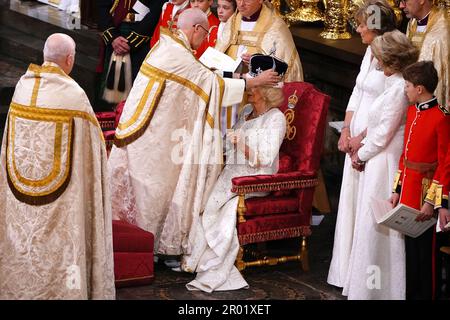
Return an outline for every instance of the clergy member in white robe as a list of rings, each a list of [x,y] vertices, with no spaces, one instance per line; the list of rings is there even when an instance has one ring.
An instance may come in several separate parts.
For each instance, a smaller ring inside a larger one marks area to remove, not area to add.
[[[400,72],[406,67],[418,59],[418,51],[401,31],[395,30],[384,34],[374,39],[371,45],[372,52],[378,60],[386,75],[385,90],[369,107],[367,134],[363,142],[363,146],[352,157],[352,162],[355,169],[363,170],[359,182],[358,199],[356,208],[355,227],[347,276],[343,292],[349,299],[368,300],[380,299],[385,300],[396,299],[405,299],[405,247],[403,235],[396,231],[387,227],[376,223],[370,204],[372,198],[383,200],[389,199],[392,191],[393,179],[397,171],[399,159],[403,149],[403,136],[406,110],[408,103],[404,90],[404,80]]]
[[[406,33],[409,38],[420,51],[419,61],[433,61],[435,67],[438,73],[439,82],[434,94],[437,98],[440,105],[447,106],[447,110],[450,110],[450,72],[450,30],[449,15],[445,8],[439,8],[433,5],[434,1],[430,0],[422,1],[400,1],[400,8],[404,11],[407,18],[410,18]]]
[[[196,272],[196,278],[186,285],[189,290],[201,290],[207,292],[229,290],[235,290],[248,287],[247,283],[234,265],[239,249],[239,245],[236,227],[236,214],[238,202],[238,195],[231,192],[232,184],[232,178],[242,176],[272,174],[278,172],[278,153],[286,132],[286,120],[284,114],[277,108],[284,100],[282,89],[269,87],[255,87],[248,94],[248,100],[251,104],[247,105],[234,129],[234,133],[229,136],[229,143],[227,144],[226,165],[213,189],[201,218],[192,230],[194,247],[190,255],[183,255],[182,270],[189,272]],[[271,67],[272,62],[267,64],[263,62],[275,58],[267,56],[257,56],[250,59],[251,70],[264,70]],[[279,61],[278,74],[284,74],[288,64]],[[249,197],[260,195],[256,193],[247,195]]]
[[[115,299],[112,238],[111,205],[106,173],[106,151],[101,129],[86,95],[80,86],[68,75],[72,69],[75,55],[75,42],[66,34],[54,34],[49,37],[44,48],[44,64],[40,66],[31,64],[18,83],[10,106],[1,151],[0,186],[0,299]]]
[[[357,77],[355,86],[348,103],[344,124],[339,142],[339,150],[346,153],[339,202],[334,239],[332,258],[328,275],[327,282],[333,286],[344,287],[352,245],[358,196],[358,187],[361,173],[352,168],[351,158],[350,141],[354,140],[354,143],[359,143],[362,139],[368,124],[368,110],[375,99],[384,91],[386,77],[383,72],[378,66],[378,61],[371,52],[370,43],[378,36],[395,29],[395,14],[388,2],[377,0],[367,0],[355,15],[358,22],[357,32],[360,34],[362,42],[368,46],[361,65],[360,72]],[[379,7],[381,25],[373,26],[367,23],[368,18],[374,7]]]
[[[223,161],[221,136],[219,122],[219,106],[223,103],[237,103],[242,100],[245,87],[259,83],[237,79],[223,79],[200,63],[193,54],[191,50],[198,48],[207,34],[208,27],[207,16],[199,9],[186,9],[179,17],[177,30],[173,33],[166,29],[161,29],[160,40],[152,49],[143,64],[125,105],[116,131],[115,142],[108,163],[108,168],[111,178],[113,217],[117,219],[125,220],[153,233],[155,237],[155,252],[166,255],[177,255],[190,252],[192,243],[189,239],[189,231],[192,223],[196,221],[221,170]],[[279,81],[275,71],[265,73],[268,83]]]

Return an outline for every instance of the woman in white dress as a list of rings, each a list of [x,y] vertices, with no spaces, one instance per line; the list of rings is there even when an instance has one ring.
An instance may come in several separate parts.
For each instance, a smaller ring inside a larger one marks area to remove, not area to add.
[[[228,136],[227,162],[207,202],[201,220],[191,232],[195,232],[191,254],[183,256],[181,269],[188,272],[196,272],[196,278],[185,286],[190,290],[201,290],[207,292],[229,290],[235,290],[248,287],[247,283],[234,265],[239,250],[239,246],[236,228],[236,213],[238,201],[237,195],[231,192],[232,185],[231,178],[242,176],[277,173],[278,167],[278,153],[285,135],[286,127],[285,115],[277,108],[283,101],[283,94],[281,88],[263,87],[256,87],[249,92],[248,99],[250,104],[246,105],[238,121],[234,127],[234,132]],[[257,196],[261,194],[250,194],[249,196]]]
[[[378,0],[369,0],[357,12],[355,17],[358,22],[357,32],[360,34],[362,42],[368,46],[351,96],[347,107],[344,125],[338,145],[339,150],[346,153],[337,217],[334,240],[333,252],[327,282],[333,286],[343,287],[346,279],[353,237],[355,215],[356,211],[357,195],[360,173],[352,168],[350,156],[357,148],[367,127],[369,105],[383,92],[386,77],[382,71],[377,68],[378,60],[373,56],[370,46],[374,38],[384,33],[395,29],[395,14],[387,2]],[[380,26],[366,25],[372,8],[371,6],[379,7],[380,14]]]
[[[393,178],[397,170],[399,158],[403,148],[403,141],[405,114],[408,102],[404,92],[404,80],[401,74],[402,70],[418,59],[418,51],[404,34],[396,30],[375,38],[371,45],[372,52],[379,61],[380,66],[387,77],[384,91],[369,107],[367,134],[360,148],[352,157],[352,164],[354,168],[361,171],[352,248],[346,282],[343,292],[350,299],[405,299],[405,253],[403,236],[396,231],[376,223],[370,205],[371,198],[388,199],[392,191]]]

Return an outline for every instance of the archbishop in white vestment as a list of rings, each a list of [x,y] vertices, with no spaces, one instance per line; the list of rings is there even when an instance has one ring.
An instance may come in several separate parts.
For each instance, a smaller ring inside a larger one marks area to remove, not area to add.
[[[113,214],[115,219],[125,220],[153,233],[155,237],[155,252],[167,255],[178,255],[190,251],[189,231],[192,224],[196,221],[221,170],[223,161],[221,137],[219,123],[219,108],[222,103],[236,103],[241,102],[245,87],[244,81],[237,79],[223,79],[203,65],[193,55],[190,42],[181,27],[174,34],[166,29],[161,29],[160,41],[154,46],[144,62],[134,84],[126,103],[116,132],[115,141],[108,164],[111,180]],[[190,14],[188,9],[182,15]],[[183,20],[180,15],[179,22]]]
[[[0,299],[115,299],[110,198],[106,182],[106,150],[101,130],[87,97],[83,90],[56,63],[46,62],[41,66],[31,64],[17,85],[10,107],[1,149],[0,194]]]

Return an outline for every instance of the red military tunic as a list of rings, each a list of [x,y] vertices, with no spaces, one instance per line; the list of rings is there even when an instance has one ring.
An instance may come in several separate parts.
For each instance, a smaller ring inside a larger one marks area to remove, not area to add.
[[[215,45],[217,38],[218,24],[219,26],[220,21],[209,9],[208,13],[209,33],[208,37],[204,40],[200,47],[196,50],[195,54],[198,59],[204,52],[205,52],[208,47],[215,47]]]
[[[159,41],[160,33],[160,27],[171,29],[172,31],[177,29],[177,23],[179,15],[186,9],[190,8],[190,4],[189,0],[187,0],[180,5],[180,9],[176,11],[175,16],[173,14],[175,6],[173,3],[167,2],[163,5],[161,16],[152,36],[150,43],[150,47],[152,47]]]
[[[399,170],[394,185],[394,191],[400,193],[400,203],[401,203],[420,210],[424,199],[425,195],[430,192],[435,184],[439,184],[439,178],[442,174],[450,141],[450,118],[444,108],[438,105],[436,97],[424,103],[409,106],[407,115],[404,138],[404,149],[399,161]],[[427,196],[426,202],[431,202],[434,206],[434,200]],[[434,184],[429,185],[433,179]]]

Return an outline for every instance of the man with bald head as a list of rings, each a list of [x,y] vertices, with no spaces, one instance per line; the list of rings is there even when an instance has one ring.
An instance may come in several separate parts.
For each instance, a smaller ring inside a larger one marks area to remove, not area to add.
[[[1,150],[0,189],[0,299],[115,299],[112,244],[112,224],[110,198],[106,183],[106,151],[101,130],[85,92],[70,76],[75,60],[75,42],[67,34],[51,34],[44,45],[44,62],[41,66],[32,64],[18,82],[11,102]]]
[[[153,233],[155,237],[155,252],[164,255],[179,255],[190,251],[189,231],[193,221],[197,219],[222,167],[222,139],[219,124],[219,108],[224,103],[238,103],[242,100],[244,89],[259,85],[274,85],[279,79],[275,71],[268,70],[258,77],[246,81],[241,79],[224,79],[199,62],[192,52],[199,47],[208,34],[208,24],[207,15],[197,7],[183,11],[178,20],[178,29],[174,33],[166,29],[161,29],[160,40],[152,49],[143,64],[124,107],[115,136],[115,142],[108,161],[108,169],[111,179],[113,218],[127,221]]]

